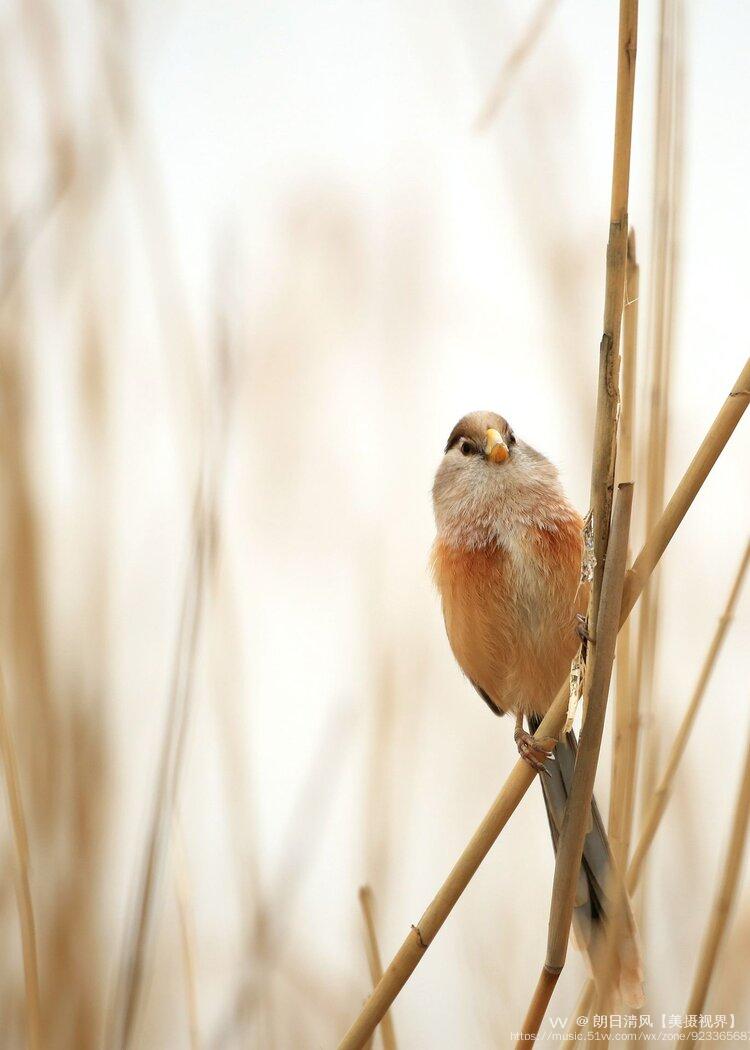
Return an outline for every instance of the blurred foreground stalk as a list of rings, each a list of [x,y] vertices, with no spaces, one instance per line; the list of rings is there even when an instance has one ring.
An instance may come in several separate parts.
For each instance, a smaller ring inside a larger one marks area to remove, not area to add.
[[[367,957],[373,987],[377,986],[383,975],[381,956],[376,931],[374,917],[374,895],[370,886],[362,886],[359,892],[359,899],[365,923]],[[384,1050],[396,1050],[396,1042],[391,1014],[387,1011],[383,1016],[380,1026]]]
[[[212,489],[209,498],[203,497],[203,487],[200,482],[195,503],[192,550],[185,580],[180,623],[176,643],[168,712],[161,747],[160,763],[148,839],[142,863],[134,920],[127,931],[122,960],[122,973],[115,1018],[116,1034],[112,1044],[124,1050],[132,1044],[143,986],[147,952],[151,939],[158,886],[163,868],[175,811],[192,701],[194,672],[204,604],[204,593],[214,502]]]
[[[27,831],[21,796],[16,757],[6,713],[6,699],[4,678],[0,670],[0,747],[11,822],[13,844],[16,853],[14,871],[21,937],[25,982],[25,1001],[28,1050],[39,1050],[41,1025],[35,925],[29,878],[29,852]]]

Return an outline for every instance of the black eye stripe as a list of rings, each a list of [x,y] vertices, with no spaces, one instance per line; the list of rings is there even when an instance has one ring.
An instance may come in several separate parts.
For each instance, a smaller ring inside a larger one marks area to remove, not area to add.
[[[461,439],[461,435],[453,433],[446,444],[445,449],[445,453],[449,452],[452,448],[456,447]]]
[[[469,442],[474,448],[474,452],[479,452],[483,446],[483,441],[482,439],[481,446],[466,436],[462,429],[466,422],[465,420],[461,420],[454,428],[449,437],[443,452],[447,453],[462,442]],[[503,427],[506,442],[509,446],[516,444],[516,438],[514,433],[510,426],[503,421],[498,421],[499,425]]]

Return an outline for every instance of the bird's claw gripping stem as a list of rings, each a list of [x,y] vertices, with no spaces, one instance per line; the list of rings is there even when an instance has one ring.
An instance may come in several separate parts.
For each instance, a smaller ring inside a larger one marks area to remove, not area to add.
[[[594,639],[590,633],[588,627],[588,621],[586,615],[581,613],[576,613],[576,632],[583,643],[593,643]]]
[[[547,776],[551,775],[544,764],[552,756],[554,748],[557,742],[554,738],[536,738],[517,724],[514,734],[514,739],[517,745],[519,755],[525,761],[538,773],[544,772]]]

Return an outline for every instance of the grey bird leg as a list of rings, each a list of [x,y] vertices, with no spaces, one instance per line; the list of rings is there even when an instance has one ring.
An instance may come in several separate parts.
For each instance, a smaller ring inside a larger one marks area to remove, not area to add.
[[[545,768],[545,763],[551,756],[558,741],[553,738],[536,738],[523,728],[523,714],[519,711],[516,715],[514,737],[520,757],[525,761],[537,772],[543,772],[549,776],[549,771]]]

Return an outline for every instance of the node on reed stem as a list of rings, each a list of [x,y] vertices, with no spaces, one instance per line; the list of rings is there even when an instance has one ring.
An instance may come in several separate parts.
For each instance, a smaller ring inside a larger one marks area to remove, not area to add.
[[[338,1050],[360,1050],[414,971],[434,938],[535,778],[530,766],[520,758],[511,771],[503,787],[418,924],[411,929],[380,981],[339,1044]],[[671,539],[750,402],[750,358],[710,428],[653,531],[647,538],[631,570],[626,574],[619,617],[620,627],[626,621],[642,592],[645,582],[664,553]],[[568,682],[562,684],[559,692],[535,734],[539,738],[559,734],[565,722],[568,703]]]
[[[635,778],[638,717],[638,693],[632,680],[631,625],[627,620],[618,635],[615,665],[616,682],[614,731],[612,755],[611,793],[608,826],[608,834],[616,866],[622,870],[629,852]],[[640,272],[636,257],[634,232],[631,228],[628,243],[626,282],[626,300],[623,313],[622,394],[616,473],[619,481],[633,480],[633,434],[635,426],[635,385],[637,358],[638,303],[640,282]]]

